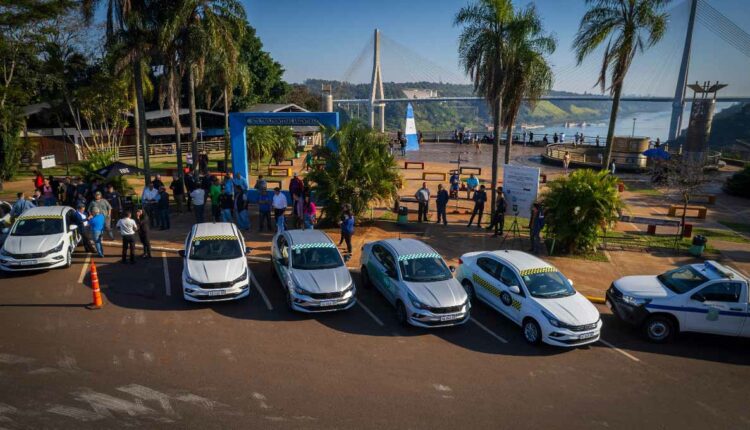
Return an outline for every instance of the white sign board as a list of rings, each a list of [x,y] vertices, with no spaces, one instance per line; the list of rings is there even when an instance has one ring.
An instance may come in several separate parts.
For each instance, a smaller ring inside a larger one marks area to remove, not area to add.
[[[532,204],[536,201],[538,194],[540,170],[536,168],[515,165],[505,164],[503,171],[503,190],[507,204],[507,215],[516,215],[523,218],[529,218]]]
[[[53,155],[50,155],[46,156],[41,156],[41,166],[43,169],[55,167],[56,165],[55,156]]]
[[[186,155],[186,163],[191,165],[193,164],[192,153],[188,152]]]

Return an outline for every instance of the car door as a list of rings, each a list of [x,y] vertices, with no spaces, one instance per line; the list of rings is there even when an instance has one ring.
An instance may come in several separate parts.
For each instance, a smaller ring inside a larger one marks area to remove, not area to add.
[[[391,253],[381,245],[374,245],[372,249],[372,254],[373,258],[368,259],[368,273],[372,282],[390,302],[394,302],[396,295],[396,289],[398,276],[395,265],[395,259]]]
[[[273,258],[273,262],[279,279],[284,287],[286,286],[287,277],[288,273],[289,253],[288,243],[285,235],[281,234],[276,239],[276,240]]]
[[[527,297],[525,290],[514,270],[502,263],[498,263],[500,267],[499,278],[501,289],[500,299],[502,308],[505,314],[511,319],[517,323],[521,323],[523,318],[523,314],[522,310]],[[518,292],[511,291],[511,287],[518,287]]]
[[[471,279],[475,294],[483,301],[501,312],[506,313],[500,301],[500,297],[502,290],[502,285],[500,284],[499,275],[501,271],[501,267],[497,261],[488,257],[479,257],[476,261],[476,270],[473,271]]]
[[[684,322],[686,331],[692,331],[734,336],[739,335],[745,322],[747,311],[747,303],[742,303],[744,284],[738,281],[720,280],[698,288],[689,295],[685,303]]]

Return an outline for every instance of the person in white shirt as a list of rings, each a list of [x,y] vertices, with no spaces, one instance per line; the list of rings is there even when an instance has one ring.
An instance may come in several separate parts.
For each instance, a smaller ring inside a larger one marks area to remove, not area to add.
[[[205,191],[201,188],[197,188],[190,193],[191,200],[194,207],[194,211],[195,215],[196,223],[203,223],[204,221],[205,195]]]
[[[159,199],[159,190],[154,187],[153,183],[149,183],[147,187],[143,191],[141,200],[142,200],[143,207],[147,214],[149,218],[150,223],[150,227],[153,228],[156,226],[156,220],[158,216],[157,207],[157,203]]]
[[[427,187],[426,182],[423,182],[422,187],[416,192],[415,197],[418,203],[418,222],[422,223],[424,219],[425,223],[428,219],[428,210],[430,195],[430,191]]]
[[[274,216],[276,220],[277,230],[279,232],[283,232],[285,228],[285,213],[288,203],[286,196],[281,192],[279,187],[274,188],[274,194],[272,200],[272,208],[274,212]]]
[[[137,224],[131,217],[131,212],[125,210],[124,217],[117,222],[116,226],[122,238],[122,263],[126,263],[127,250],[129,249],[130,255],[130,263],[135,264],[134,254],[135,252],[135,234],[137,230]]]

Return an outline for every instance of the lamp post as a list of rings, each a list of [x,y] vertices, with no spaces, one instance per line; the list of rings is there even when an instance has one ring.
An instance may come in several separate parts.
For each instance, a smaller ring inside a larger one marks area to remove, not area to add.
[[[631,137],[634,137],[636,122],[637,118],[634,117],[633,119],[633,123]]]

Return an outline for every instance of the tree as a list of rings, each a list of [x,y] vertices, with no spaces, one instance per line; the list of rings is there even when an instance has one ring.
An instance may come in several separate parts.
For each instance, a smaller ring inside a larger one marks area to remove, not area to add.
[[[706,174],[704,169],[705,161],[700,157],[694,158],[684,153],[681,155],[672,155],[670,159],[663,161],[663,167],[664,177],[663,184],[667,187],[667,192],[673,194],[683,205],[680,234],[681,236],[685,226],[686,210],[692,197],[701,191],[709,179]]]
[[[335,134],[336,152],[326,147],[320,149],[320,156],[327,161],[326,168],[312,171],[307,176],[319,201],[324,205],[322,220],[332,224],[340,219],[343,204],[350,204],[354,215],[359,216],[374,202],[390,202],[397,197],[397,187],[401,180],[393,156],[389,154],[387,137],[371,129],[365,123],[354,121],[348,123]],[[329,129],[330,136],[335,132]]]
[[[597,172],[589,169],[573,171],[569,176],[563,176],[548,183],[548,191],[541,200],[545,213],[546,224],[548,231],[556,239],[556,245],[568,253],[580,252],[585,253],[594,251],[598,242],[598,234],[602,228],[611,228],[617,221],[624,206],[617,188],[618,179],[606,171]]]
[[[518,12],[511,27],[510,40],[511,58],[507,65],[508,71],[506,75],[506,89],[503,96],[504,120],[506,131],[505,164],[510,162],[510,153],[513,140],[513,128],[524,98],[526,98],[531,110],[538,99],[552,88],[553,74],[545,56],[553,53],[556,47],[556,42],[554,38],[544,34],[541,20],[538,15],[534,5],[530,5],[525,9]]]
[[[289,90],[283,99],[287,103],[292,103],[311,111],[321,111],[321,100],[320,96],[312,93],[307,86],[299,84],[290,84]]]
[[[586,0],[590,7],[581,20],[573,45],[579,65],[604,42],[608,39],[597,83],[603,93],[608,89],[613,98],[606,144],[603,166],[610,164],[615,127],[624,80],[635,55],[656,44],[663,36],[666,29],[668,15],[661,11],[670,0]],[[607,87],[607,73],[610,73],[610,85]]]
[[[296,146],[296,141],[292,129],[288,127],[280,126],[255,126],[247,129],[249,158],[257,162],[258,170],[260,170],[260,163],[264,158],[269,157],[278,165],[292,154]]]
[[[729,194],[741,197],[750,198],[750,164],[746,164],[743,169],[735,173],[727,179],[723,187],[724,191]]]
[[[81,139],[88,152],[110,152],[115,154],[115,160],[119,154],[119,148],[128,124],[127,116],[130,106],[128,95],[128,84],[124,79],[113,76],[104,68],[94,76],[90,85],[85,86],[76,91],[76,99],[78,106],[76,114],[76,120],[77,128],[81,131],[81,118],[91,135],[87,137],[81,133]]]
[[[496,192],[498,176],[498,157],[501,128],[501,116],[503,112],[503,98],[506,87],[507,71],[510,54],[510,33],[514,18],[514,9],[510,0],[476,0],[475,2],[459,10],[454,21],[454,25],[463,26],[458,48],[460,61],[465,71],[472,79],[475,91],[485,98],[492,113],[494,137],[492,152],[492,192],[491,204],[493,216],[496,209]]]
[[[257,103],[271,103],[280,101],[287,91],[287,85],[282,79],[284,71],[283,67],[271,57],[269,53],[263,50],[263,44],[256,34],[255,29],[245,22],[244,36],[240,42],[240,50],[239,63],[246,66],[248,70],[250,90],[244,94],[235,87],[232,105],[234,110],[245,110]]]

